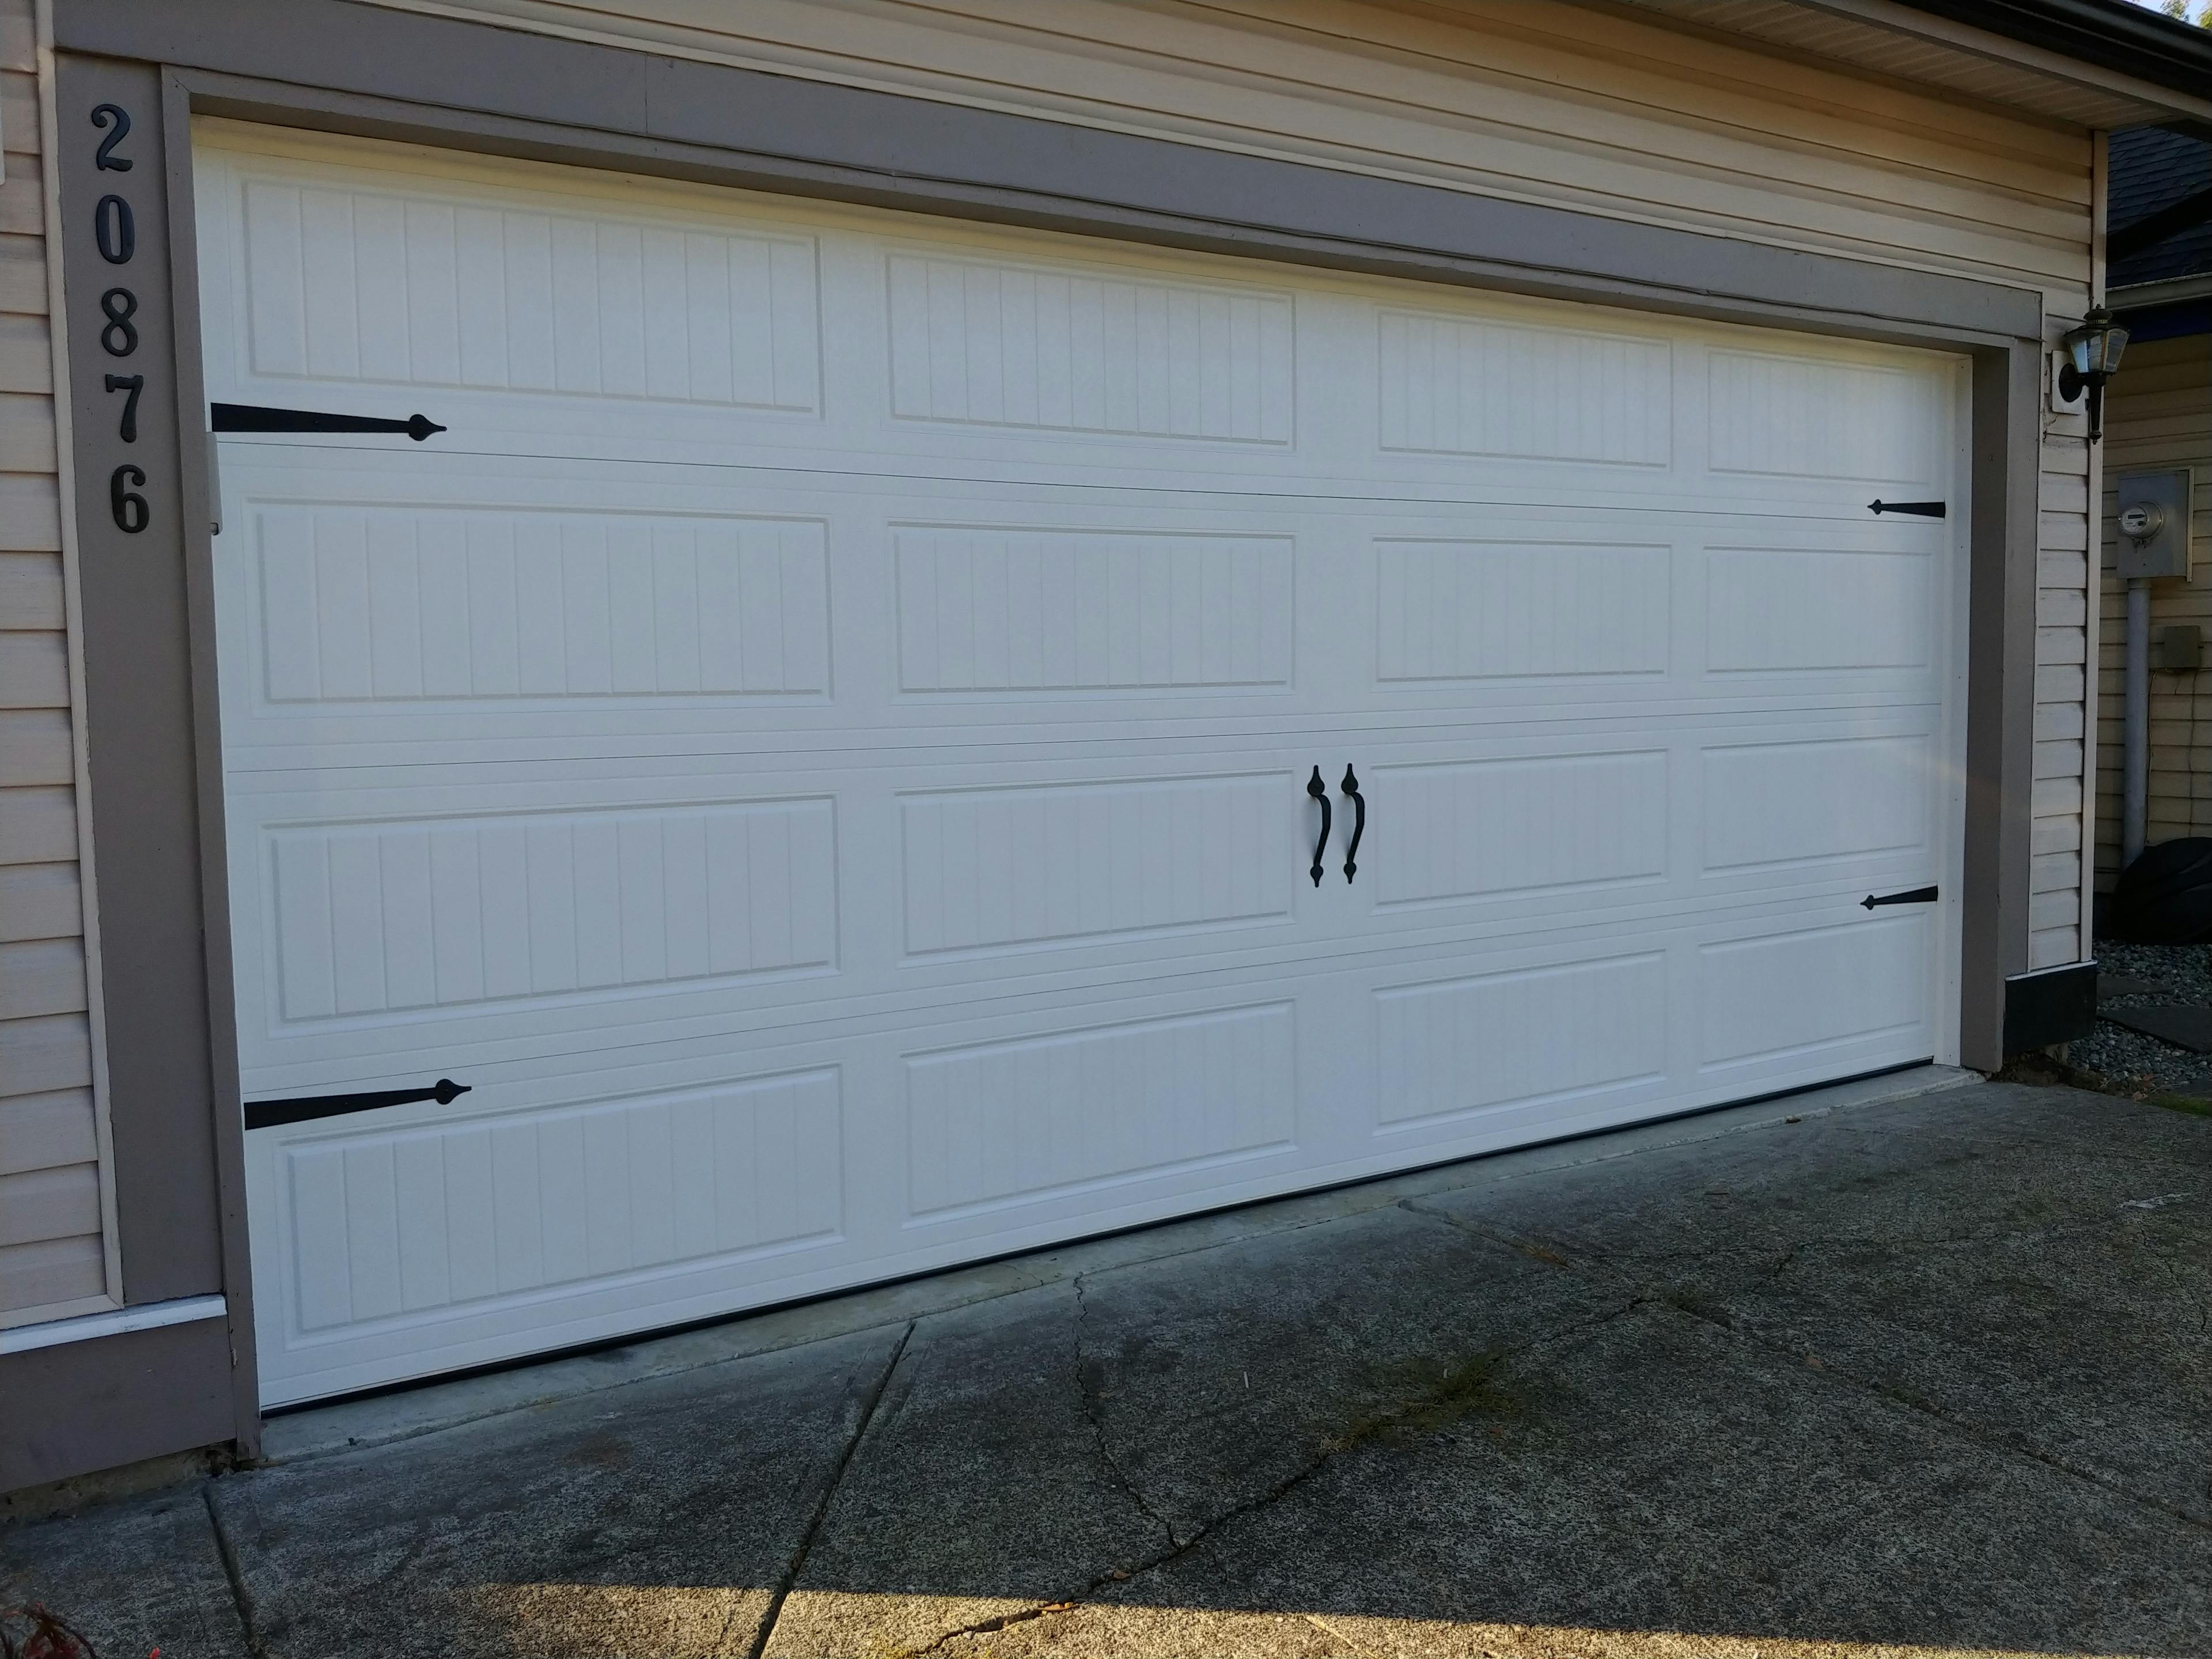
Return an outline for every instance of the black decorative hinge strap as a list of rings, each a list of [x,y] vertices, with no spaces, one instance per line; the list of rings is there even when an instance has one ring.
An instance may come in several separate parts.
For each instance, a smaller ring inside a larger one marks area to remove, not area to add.
[[[1946,518],[1948,503],[1942,501],[1886,502],[1877,499],[1868,505],[1870,511],[1878,515],[1885,514],[1902,514],[1938,519]]]
[[[1863,907],[1869,909],[1884,906],[1936,902],[1940,890],[1935,885],[1923,887],[1879,896],[1869,895],[1862,902]]]
[[[428,1100],[447,1105],[471,1088],[442,1078],[428,1087],[318,1096],[246,1103],[244,1106],[245,1127],[249,1129],[263,1128]]]
[[[210,426],[215,432],[374,433],[404,433],[419,443],[433,434],[449,429],[417,413],[404,419],[355,416],[253,405],[215,403],[210,405]]]

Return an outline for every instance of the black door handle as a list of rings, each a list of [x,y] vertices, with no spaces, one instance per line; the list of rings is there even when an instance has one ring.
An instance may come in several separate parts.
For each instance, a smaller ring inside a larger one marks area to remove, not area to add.
[[[1935,884],[1924,887],[1879,896],[1870,895],[1862,901],[1863,907],[1870,909],[1882,906],[1935,902],[1938,897],[1939,890]]]
[[[1355,806],[1355,825],[1347,848],[1344,872],[1348,884],[1352,881],[1356,872],[1356,853],[1364,830],[1365,806],[1352,767],[1348,763],[1340,787]]]
[[[460,1085],[444,1078],[428,1087],[298,1097],[244,1103],[245,1127],[251,1129],[273,1127],[433,1099],[441,1105],[449,1104],[461,1094],[470,1092],[470,1085]]]
[[[1331,829],[1331,809],[1328,790],[1316,765],[1309,781],[1306,793],[1320,804],[1322,815],[1320,831],[1315,846],[1314,859],[1310,872],[1316,886],[1320,885],[1323,872],[1322,859]]]

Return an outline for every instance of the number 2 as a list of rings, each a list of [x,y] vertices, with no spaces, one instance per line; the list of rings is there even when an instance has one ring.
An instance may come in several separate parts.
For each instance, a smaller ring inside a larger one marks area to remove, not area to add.
[[[93,109],[89,117],[94,127],[111,128],[96,149],[95,169],[128,172],[133,167],[131,159],[112,155],[113,149],[131,129],[131,120],[127,112],[113,103],[101,103]]]

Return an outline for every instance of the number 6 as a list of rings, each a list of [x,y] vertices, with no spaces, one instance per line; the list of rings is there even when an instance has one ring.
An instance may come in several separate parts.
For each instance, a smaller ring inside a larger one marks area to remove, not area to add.
[[[125,488],[126,483],[141,486],[146,483],[146,473],[136,465],[125,464],[117,467],[111,477],[111,504],[114,522],[125,533],[135,534],[144,531],[149,520],[149,508],[144,497]]]

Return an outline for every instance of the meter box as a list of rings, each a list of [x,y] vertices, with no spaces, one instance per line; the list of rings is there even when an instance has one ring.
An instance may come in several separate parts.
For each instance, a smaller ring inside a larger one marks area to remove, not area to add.
[[[2187,469],[2127,472],[2117,477],[2117,573],[2124,579],[2190,577],[2191,472]]]

